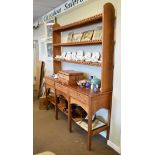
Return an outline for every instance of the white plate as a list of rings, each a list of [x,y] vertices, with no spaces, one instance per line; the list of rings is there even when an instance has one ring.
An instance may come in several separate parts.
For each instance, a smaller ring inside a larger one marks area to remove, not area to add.
[[[71,60],[72,58],[72,52],[67,52],[65,59],[67,60]]]
[[[72,60],[76,60],[77,53],[76,52],[72,52]]]
[[[93,52],[92,57],[92,62],[94,62],[98,61],[100,57],[100,53],[98,52]]]
[[[62,59],[65,59],[67,53],[65,52],[63,52],[62,55]]]
[[[79,50],[78,52],[77,50],[77,59],[79,60],[83,60],[84,58],[84,51],[83,50]]]
[[[86,52],[84,57],[86,61],[90,61],[91,59],[92,53],[90,52]]]

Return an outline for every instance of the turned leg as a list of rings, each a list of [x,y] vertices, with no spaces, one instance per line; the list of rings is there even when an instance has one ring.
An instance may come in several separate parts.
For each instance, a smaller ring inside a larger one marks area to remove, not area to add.
[[[111,107],[109,111],[108,109],[108,127],[107,131],[106,140],[109,140],[110,129],[110,125],[111,115]]]
[[[71,106],[73,105],[70,104],[70,100],[68,103],[68,122],[69,132],[72,132],[72,110]]]
[[[91,146],[92,136],[92,116],[91,107],[89,107],[88,116],[88,150],[91,150]],[[89,104],[89,106],[90,106],[90,105]]]
[[[109,138],[110,128],[108,128],[107,131],[106,139],[108,142]]]
[[[58,99],[56,95],[55,100],[55,119],[58,120]]]
[[[48,110],[48,108],[49,102],[47,98],[48,94],[48,89],[46,87],[45,91],[46,99],[45,103],[46,101],[45,106],[46,104],[46,110]]]

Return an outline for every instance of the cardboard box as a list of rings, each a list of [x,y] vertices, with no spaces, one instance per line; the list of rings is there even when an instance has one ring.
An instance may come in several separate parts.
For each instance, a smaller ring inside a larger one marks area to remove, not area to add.
[[[46,98],[46,96],[42,96],[44,97],[40,97],[39,100],[39,110],[47,110],[48,102]]]

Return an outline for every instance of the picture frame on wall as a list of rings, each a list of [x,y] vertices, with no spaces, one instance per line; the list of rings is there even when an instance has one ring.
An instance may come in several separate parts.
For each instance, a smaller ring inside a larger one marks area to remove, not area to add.
[[[67,39],[67,43],[73,42],[72,41],[73,37],[74,33],[75,32],[69,32],[68,35]]]
[[[73,38],[72,42],[80,42],[82,37],[82,33],[75,33],[74,35],[73,33]]]
[[[95,30],[88,30],[90,31],[83,32],[82,38],[81,41],[90,41],[92,38],[94,31]]]
[[[48,42],[46,42],[46,47],[47,55],[46,53],[47,56],[47,60],[52,61],[53,52],[52,43]]]
[[[94,31],[94,33],[92,39],[93,40],[101,40],[102,38],[102,26],[98,26]]]
[[[52,38],[52,25],[46,25],[47,31],[47,38]]]
[[[42,61],[46,61],[46,36],[44,35],[42,36],[38,39],[39,49],[39,60]]]
[[[53,30],[53,26],[55,23],[55,19],[56,21],[55,17],[53,17],[47,21],[44,21],[44,24],[45,28],[44,26],[45,30],[46,37],[47,41],[48,39],[52,39],[53,33],[52,34]]]

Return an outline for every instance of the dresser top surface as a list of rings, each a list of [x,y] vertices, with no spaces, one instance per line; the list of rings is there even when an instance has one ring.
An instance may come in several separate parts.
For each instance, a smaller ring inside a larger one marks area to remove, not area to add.
[[[55,79],[51,77],[47,76],[46,78],[47,78],[55,82],[64,85],[62,86],[68,87],[68,88],[77,92],[81,93],[90,97],[96,97],[94,96],[104,95],[109,93],[113,93],[111,92],[113,91],[105,92],[104,93],[100,91],[96,92],[93,92],[93,90],[84,88],[82,88],[79,86],[75,86],[67,85],[60,83],[61,82],[57,79]]]

